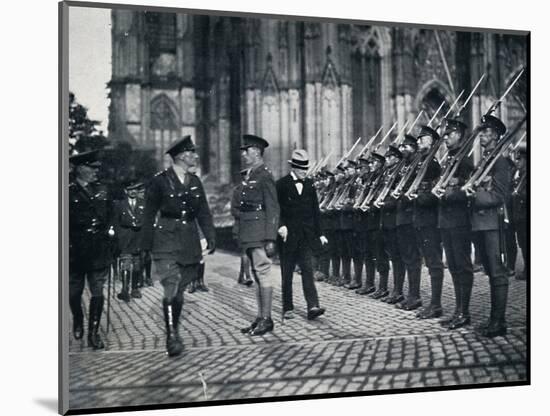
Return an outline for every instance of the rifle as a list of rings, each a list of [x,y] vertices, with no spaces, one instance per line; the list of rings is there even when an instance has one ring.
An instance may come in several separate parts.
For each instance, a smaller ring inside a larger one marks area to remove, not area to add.
[[[379,135],[383,128],[383,126],[382,125],[372,138],[371,136],[371,138],[361,151],[359,153],[356,159],[357,159],[363,155],[368,149],[372,143],[376,138]]]
[[[360,137],[359,137],[349,151],[345,154],[342,157],[336,164],[335,166],[339,166],[338,165],[349,157],[362,138]]]
[[[403,158],[397,165],[395,169],[386,180],[383,187],[374,202],[374,204],[378,209],[382,206],[391,188],[397,177],[401,172],[406,162]]]
[[[441,198],[445,193],[446,188],[456,172],[461,162],[467,155],[472,154],[469,151],[470,147],[475,141],[481,130],[481,126],[476,126],[469,137],[465,140],[458,152],[449,160],[439,180],[431,191],[436,197]],[[518,80],[524,70],[523,68],[503,94],[497,101],[493,103],[485,115],[488,115],[494,112],[507,95]],[[481,80],[476,84],[476,88],[478,87],[481,81]],[[485,74],[483,74],[482,79],[484,78]]]
[[[474,195],[476,189],[484,180],[490,172],[497,160],[509,149],[512,144],[512,140],[515,135],[521,128],[523,124],[526,120],[527,116],[524,116],[523,118],[505,138],[498,142],[494,149],[489,153],[483,156],[470,178],[461,189],[465,191],[468,196]]]

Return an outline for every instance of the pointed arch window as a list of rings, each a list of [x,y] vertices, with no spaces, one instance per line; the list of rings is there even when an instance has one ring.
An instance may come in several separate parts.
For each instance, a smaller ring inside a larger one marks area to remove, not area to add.
[[[160,164],[165,167],[169,162],[166,157],[165,152],[172,142],[178,139],[179,135],[177,112],[174,104],[166,95],[162,94],[153,99],[151,103],[151,111],[150,115],[151,119],[150,127],[151,131],[150,137],[152,141],[152,145],[155,149],[156,153],[156,157]]]

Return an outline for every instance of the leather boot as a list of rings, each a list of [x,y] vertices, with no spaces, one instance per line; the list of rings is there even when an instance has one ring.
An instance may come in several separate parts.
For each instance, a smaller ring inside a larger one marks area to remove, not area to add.
[[[200,263],[198,267],[198,269],[197,290],[205,292],[209,292],[209,289],[204,282],[205,269],[205,265],[204,263]]]
[[[95,350],[102,349],[105,347],[100,335],[99,332],[101,315],[103,310],[104,298],[103,296],[94,296],[90,298],[89,313],[89,319],[88,342],[89,346]]]
[[[350,289],[357,289],[361,287],[363,263],[361,259],[355,258],[353,259],[354,269],[354,275],[350,282],[344,286],[347,288]]]
[[[343,273],[342,284],[344,287],[347,283],[349,285],[351,281],[351,258],[346,257],[342,259],[342,269]]]
[[[483,336],[491,338],[498,336],[504,336],[507,332],[507,325],[505,320],[505,316],[508,292],[508,285],[495,286],[493,290],[494,296],[493,294],[492,305],[494,302],[494,309],[492,306],[493,313],[489,324],[481,333]]]
[[[430,277],[431,281],[431,301],[429,306],[417,314],[418,319],[431,319],[440,317],[442,314],[441,298],[443,282],[443,272],[441,269],[441,274],[439,271],[435,271]]]
[[[269,287],[261,287],[262,309],[262,318],[257,324],[255,328],[250,331],[250,335],[255,336],[262,335],[273,330],[274,324],[271,318],[273,288]]]
[[[125,302],[130,302],[129,285],[130,276],[129,274],[130,272],[126,270],[122,271],[121,270],[122,276],[122,287],[121,292],[117,294],[117,298],[124,301]]]
[[[271,318],[262,318],[258,323],[255,328],[254,328],[248,333],[252,336],[260,336],[265,334],[268,332],[272,332],[274,327],[274,324]]]
[[[166,329],[166,346],[167,352],[170,357],[176,356],[181,354],[183,350],[183,346],[181,342],[178,338],[176,329],[175,329],[173,320],[174,316],[173,306],[167,299],[163,299],[163,311]]]
[[[177,297],[173,299],[172,304],[172,311],[173,315],[172,320],[173,321],[174,333],[177,339],[181,342],[182,342],[181,335],[180,337],[179,329],[180,317],[182,312],[183,306],[183,296],[179,297]]]
[[[456,275],[452,275],[453,286],[455,294],[455,309],[452,315],[449,317],[440,321],[440,325],[444,327],[448,327],[463,311],[462,300],[462,283],[460,277]]]
[[[197,289],[197,281],[196,279],[189,283],[189,286],[187,290],[190,294],[195,292]]]
[[[69,298],[70,309],[72,313],[73,319],[73,335],[76,340],[82,339],[84,333],[83,330],[83,313],[81,305],[81,299],[80,295],[74,295]]]
[[[341,258],[338,256],[336,256],[332,258],[332,269],[333,273],[331,277],[330,282],[331,284],[336,285],[340,280],[340,268]]]
[[[132,275],[132,286],[131,297],[134,298],[138,298],[138,299],[142,297],[141,292],[139,288],[141,283],[142,286],[142,280],[143,274],[138,271],[134,271]]]
[[[259,323],[263,318],[261,317],[256,317],[254,321],[248,326],[240,329],[241,333],[245,334],[249,334],[250,332],[256,328]]]

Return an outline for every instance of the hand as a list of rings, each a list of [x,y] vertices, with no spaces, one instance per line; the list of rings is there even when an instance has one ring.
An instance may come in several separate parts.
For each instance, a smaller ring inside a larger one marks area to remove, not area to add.
[[[216,245],[215,240],[211,239],[213,240],[208,240],[207,247],[208,253],[209,255],[214,253],[216,249]]]
[[[320,236],[320,240],[322,245],[328,244],[328,239],[324,236]]]
[[[275,243],[272,241],[268,241],[265,245],[265,249],[266,255],[270,258],[272,258],[275,254]]]
[[[279,228],[278,233],[283,240],[285,243],[288,235],[288,230],[286,226],[283,226]]]

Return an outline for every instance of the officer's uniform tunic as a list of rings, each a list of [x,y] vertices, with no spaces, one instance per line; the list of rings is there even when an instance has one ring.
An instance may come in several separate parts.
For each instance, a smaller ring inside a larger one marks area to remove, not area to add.
[[[271,173],[265,165],[261,165],[251,169],[243,180],[239,202],[239,215],[236,219],[238,226],[239,244],[246,252],[251,261],[253,274],[256,280],[261,282],[263,287],[272,287],[276,281],[275,277],[270,278],[269,274],[272,263],[265,250],[265,244],[270,241],[275,242],[277,238],[277,234],[279,223],[279,207],[275,182]]]
[[[215,232],[210,211],[201,181],[196,175],[187,173],[183,184],[172,167],[154,176],[146,193],[146,203],[142,239],[142,249],[152,251],[157,272],[165,290],[165,298],[169,300],[176,296],[181,296],[186,285],[196,278],[199,264],[202,258],[202,252],[197,221],[208,241],[215,241]],[[155,225],[157,214],[158,218]]]

